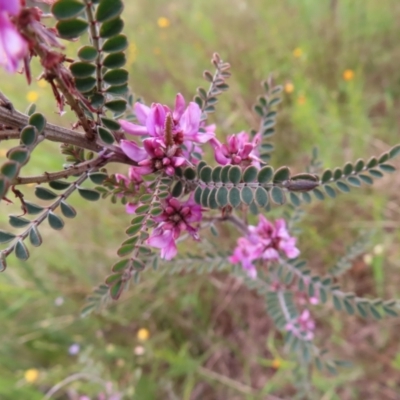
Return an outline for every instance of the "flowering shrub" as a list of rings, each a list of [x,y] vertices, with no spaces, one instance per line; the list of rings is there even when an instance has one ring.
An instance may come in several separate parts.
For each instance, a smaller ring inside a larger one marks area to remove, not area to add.
[[[301,259],[296,237],[289,227],[296,218],[278,219],[266,217],[272,208],[288,204],[293,217],[303,204],[316,199],[335,198],[340,191],[345,193],[395,170],[389,161],[400,153],[400,144],[377,157],[346,163],[343,167],[323,170],[308,167],[304,173],[293,174],[287,165],[274,169],[269,163],[272,147],[270,140],[273,135],[282,88],[270,78],[263,84],[264,93],[254,108],[261,121],[258,129],[231,135],[224,141],[216,136],[217,126],[208,123],[208,115],[214,112],[219,96],[228,89],[230,66],[215,53],[212,58],[215,74],[205,70],[204,77],[209,84],[208,90],[199,87],[193,101],[188,102],[178,93],[173,106],[156,103],[149,106],[135,100],[128,86],[128,71],[124,68],[127,39],[123,34],[123,2],[119,0],[68,0],[46,1],[55,20],[54,27],[43,23],[44,13],[40,8],[27,6],[23,0],[0,0],[0,63],[10,73],[23,71],[29,84],[31,80],[30,64],[38,60],[42,69],[39,79],[49,82],[60,116],[71,109],[77,119],[72,130],[48,123],[41,111],[32,106],[26,115],[16,111],[4,93],[0,93],[0,141],[19,140],[19,144],[7,151],[7,160],[0,168],[0,198],[8,203],[12,194],[23,210],[22,215],[10,215],[9,223],[20,232],[0,230],[0,241],[4,246],[0,253],[0,270],[6,270],[8,256],[13,253],[20,261],[29,259],[28,242],[33,248],[41,245],[40,225],[46,221],[55,231],[64,228],[64,218],[74,218],[78,213],[67,201],[75,192],[89,201],[109,198],[125,207],[131,221],[126,231],[127,237],[116,252],[121,259],[112,266],[112,272],[89,297],[82,313],[87,315],[120,298],[132,279],[136,281],[147,267],[181,270],[173,264],[181,259],[190,268],[207,261],[209,270],[220,268],[230,272],[265,299],[268,314],[284,337],[288,348],[305,364],[333,372],[338,364],[314,344],[316,326],[310,311],[310,305],[332,302],[334,308],[366,318],[396,317],[399,306],[398,300],[371,300],[342,291],[334,279],[348,269],[348,263],[337,264],[325,277],[314,274]],[[34,176],[22,176],[21,169],[44,140],[61,143],[61,152],[68,162],[61,170]],[[217,236],[219,223],[226,223],[238,230],[239,239],[233,249],[223,250],[213,243],[213,253],[203,257],[202,243],[209,241],[210,234]],[[90,42],[80,48],[75,59],[68,55],[60,40],[77,40],[87,31]],[[27,201],[20,186],[35,183],[37,202]],[[117,162],[125,167],[127,175],[108,172],[107,165]],[[185,240],[198,244],[198,252],[190,252],[178,243]],[[360,254],[360,245],[350,249],[346,258]],[[293,56],[302,57],[300,49]],[[217,165],[208,164],[213,157]],[[95,187],[83,186],[90,181]]]

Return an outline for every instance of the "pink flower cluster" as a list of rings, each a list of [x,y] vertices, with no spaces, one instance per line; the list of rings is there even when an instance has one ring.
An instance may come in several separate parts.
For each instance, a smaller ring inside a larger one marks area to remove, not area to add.
[[[289,258],[295,258],[301,253],[296,247],[296,238],[290,236],[287,230],[285,221],[281,219],[276,220],[274,224],[270,222],[262,215],[259,215],[259,222],[257,226],[249,226],[249,231],[247,235],[238,239],[236,247],[233,254],[229,259],[233,264],[241,263],[243,268],[246,270],[250,277],[254,278],[258,275],[254,262],[259,259],[270,261],[278,261],[282,253]]]
[[[261,140],[260,134],[256,134],[252,140],[250,140],[249,134],[245,132],[241,132],[237,134],[229,136],[226,144],[223,144],[215,138],[210,139],[210,143],[214,149],[215,159],[219,164],[224,165],[230,164],[245,167],[252,165],[256,166],[258,168],[260,167],[260,163],[258,147]]]
[[[191,102],[186,108],[186,103],[182,95],[178,94],[175,100],[175,106],[172,111],[167,105],[153,103],[150,108],[140,103],[135,103],[134,109],[139,125],[125,120],[119,120],[122,129],[128,134],[145,137],[141,146],[132,141],[122,140],[120,144],[122,150],[129,158],[138,163],[137,171],[142,175],[162,171],[171,176],[175,174],[175,168],[192,163],[192,152],[201,152],[201,149],[194,143],[203,144],[215,136],[215,126],[201,127],[201,110],[197,103]]]
[[[0,0],[0,65],[6,68],[7,71],[12,72],[16,71],[21,60],[27,56],[28,52],[28,45],[25,39],[20,34],[10,19],[10,16],[15,16],[19,14],[21,7],[20,0]]]
[[[146,242],[151,246],[161,249],[161,257],[167,260],[172,259],[177,253],[176,241],[183,231],[187,231],[195,240],[199,240],[198,233],[198,223],[202,218],[202,207],[196,204],[192,196],[187,201],[182,202],[175,198],[171,197],[166,198],[163,204],[163,211],[161,215],[152,218],[159,223]]]
[[[285,330],[291,333],[295,336],[305,340],[311,340],[314,338],[315,322],[312,317],[309,310],[305,309],[294,321],[287,324]]]

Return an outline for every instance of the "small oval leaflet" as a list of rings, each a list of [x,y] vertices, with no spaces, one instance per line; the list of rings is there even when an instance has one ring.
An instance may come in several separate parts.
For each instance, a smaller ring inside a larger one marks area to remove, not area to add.
[[[11,233],[1,230],[0,231],[0,243],[6,243],[14,239],[16,236],[15,234]]]
[[[273,182],[281,182],[286,181],[290,179],[290,170],[288,167],[284,166],[279,168],[275,171],[275,172],[273,176]]]
[[[98,128],[98,132],[99,136],[104,143],[108,144],[112,144],[114,141],[115,140],[113,134],[107,129],[100,126]]]
[[[118,34],[122,31],[124,27],[124,23],[122,19],[118,17],[114,19],[106,22],[101,25],[100,30],[100,37],[104,39],[112,37]]]
[[[122,51],[126,49],[128,45],[128,43],[127,39],[125,35],[117,35],[107,40],[104,44],[102,50],[105,52],[110,53],[114,53]]]
[[[78,191],[81,196],[85,199],[91,201],[95,201],[99,200],[100,196],[100,193],[95,190],[91,189],[82,188],[78,188]]]
[[[61,230],[64,226],[64,221],[58,216],[52,212],[49,212],[48,216],[48,220],[49,224],[53,229],[57,230]]]
[[[27,125],[21,132],[20,141],[21,139],[21,144],[26,145],[24,146],[29,146],[35,143],[37,138],[37,132],[35,127],[31,125]]]
[[[61,20],[73,18],[77,16],[85,9],[85,5],[80,2],[76,0],[59,0],[52,6],[51,11],[56,19]]]
[[[88,46],[88,45],[80,48],[78,52],[78,56],[82,61],[86,61],[91,62],[95,60],[97,58],[98,54],[97,50],[92,46]]]
[[[271,190],[271,197],[274,202],[281,205],[285,203],[286,200],[285,195],[282,189],[276,186],[274,186]]]
[[[236,184],[240,182],[242,174],[241,168],[239,166],[235,165],[229,169],[228,176],[228,178],[231,183]]]
[[[96,12],[95,17],[98,22],[104,22],[112,19],[119,15],[122,12],[123,8],[123,4],[121,0],[101,0],[97,8]]]
[[[274,171],[273,167],[269,166],[264,166],[266,167],[261,168],[259,172],[258,173],[257,179],[260,184],[264,184],[269,182],[272,178],[274,173]]]
[[[31,244],[35,247],[39,247],[42,243],[42,238],[36,226],[32,226],[29,232],[29,239]]]
[[[228,199],[229,197],[229,202],[232,207],[236,208],[241,204],[241,200],[239,188],[233,187],[229,192]]]
[[[35,194],[39,199],[44,200],[53,200],[57,198],[59,196],[50,190],[41,186],[37,186],[35,189]]]
[[[72,19],[70,20],[66,20],[57,22],[56,28],[60,36],[65,39],[73,39],[78,37],[82,35],[87,29],[89,25],[88,22],[82,19]]]
[[[25,244],[20,240],[16,243],[15,248],[15,254],[17,258],[24,261],[28,259],[29,257],[29,252]]]
[[[64,201],[63,200],[60,204],[60,208],[63,215],[67,218],[72,218],[76,217],[77,213],[74,207],[73,207],[69,205]]]

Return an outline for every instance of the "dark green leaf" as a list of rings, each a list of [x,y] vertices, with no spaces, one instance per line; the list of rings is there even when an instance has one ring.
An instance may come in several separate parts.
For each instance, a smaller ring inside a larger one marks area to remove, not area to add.
[[[220,182],[221,178],[221,174],[222,168],[221,166],[218,166],[214,168],[212,172],[212,176],[211,178],[213,182]]]
[[[85,5],[80,2],[76,0],[59,0],[52,5],[51,11],[56,19],[61,20],[73,18],[77,16],[85,9]]]
[[[389,164],[380,164],[379,167],[382,171],[391,173],[392,171],[393,173],[396,169],[395,167]],[[371,174],[371,171],[370,172]]]
[[[258,170],[257,168],[253,166],[248,166],[243,173],[243,181],[247,183],[254,182],[256,179],[258,174]]]
[[[35,247],[39,247],[42,243],[42,238],[36,226],[33,225],[30,230],[29,233],[29,239],[31,244]]]
[[[82,35],[87,29],[89,25],[88,22],[82,19],[72,19],[70,20],[60,21],[56,23],[56,28],[60,36],[65,39],[73,39],[78,37]]]
[[[349,186],[343,182],[342,181],[338,181],[337,183],[336,181],[336,184],[339,190],[343,192],[349,192],[350,190]]]
[[[226,187],[219,187],[217,191],[216,198],[217,202],[220,207],[225,207],[228,203],[228,191]]]
[[[353,171],[353,166],[349,161],[348,164],[347,162],[343,168],[343,171],[344,175],[350,175]]]
[[[180,197],[184,190],[184,186],[181,181],[177,181],[172,190],[171,193],[173,197]]]
[[[117,121],[110,119],[102,117],[101,116],[101,120],[105,127],[111,130],[116,131],[120,129],[120,125]]]
[[[115,140],[113,134],[108,130],[107,129],[100,126],[98,126],[97,131],[98,129],[98,134],[102,141],[107,144],[112,144],[114,141]]]
[[[21,137],[20,135],[21,143],[22,144],[26,146],[29,146],[35,143],[37,138],[37,131],[35,127],[31,125],[27,125],[21,132]]]
[[[325,198],[324,195],[321,190],[317,189],[314,189],[312,193],[314,194],[317,199],[322,201]]]
[[[70,65],[71,74],[72,73],[74,77],[79,78],[85,78],[91,76],[95,72],[96,66],[93,64],[86,62],[75,62]]]
[[[122,12],[123,8],[123,4],[121,0],[101,0],[98,7],[97,8],[95,16],[97,21],[99,22],[103,22],[108,21],[116,17]]]
[[[53,181],[49,182],[49,185],[52,189],[57,190],[64,190],[68,188],[71,184],[70,182],[61,181],[59,180],[55,180],[57,181]]]
[[[198,186],[195,191],[194,194],[194,199],[197,204],[201,204],[202,188],[199,186]]]
[[[213,188],[210,193],[207,200],[208,204],[211,209],[218,209],[219,206],[218,205],[216,198],[217,193],[217,189],[215,188]]]
[[[108,55],[107,56],[103,61],[103,66],[110,69],[113,68],[119,68],[126,64],[126,57],[124,53],[122,52],[118,52],[120,53],[112,53]]]
[[[112,266],[112,271],[115,272],[122,272],[127,268],[129,267],[130,261],[129,259],[125,259],[121,260]]]
[[[63,215],[67,218],[72,218],[76,217],[77,214],[75,209],[64,201],[63,200],[60,204],[60,208]]]
[[[329,197],[334,198],[336,197],[336,193],[334,189],[331,186],[325,185],[324,188],[326,192],[326,193]]]
[[[124,27],[124,23],[122,19],[118,17],[113,19],[102,24],[100,28],[100,37],[104,39],[112,37],[122,32],[122,31]]]
[[[262,187],[258,187],[255,192],[255,200],[257,204],[261,207],[265,207],[268,203],[268,194],[266,190]]]
[[[95,201],[99,200],[100,196],[100,193],[95,190],[91,189],[82,188],[78,188],[78,191],[81,196],[85,199],[91,201]]]
[[[361,187],[361,181],[355,176],[350,176],[347,178],[347,182],[353,186],[359,187],[360,185]]]
[[[399,154],[400,154],[400,145],[398,145],[394,146],[392,149],[391,148],[389,152],[390,158],[394,158],[395,157]]]
[[[6,194],[9,184],[9,181],[5,178],[0,176],[0,200],[1,202],[1,198]]]
[[[86,93],[90,91],[95,87],[96,83],[96,79],[93,77],[87,77],[85,78],[76,78],[75,81],[76,88],[82,93]]]
[[[97,50],[92,46],[84,46],[80,48],[78,52],[78,57],[83,61],[92,62],[97,58],[98,54]]]
[[[29,151],[21,147],[17,147],[12,149],[7,153],[7,157],[11,160],[16,162],[22,165],[24,164],[28,161],[29,157]]]
[[[116,86],[125,84],[128,80],[128,71],[124,69],[113,69],[105,73],[103,78],[106,83],[110,85],[116,85]]]
[[[194,168],[189,167],[185,168],[185,169],[183,173],[186,179],[191,180],[195,179],[196,177],[196,170],[195,172]]]
[[[275,172],[273,176],[273,182],[281,182],[286,181],[290,179],[290,169],[287,167],[283,166],[283,167],[278,168]]]
[[[271,190],[271,197],[274,202],[281,205],[285,203],[286,200],[285,195],[282,189],[276,186],[274,186]]]
[[[121,280],[114,284],[110,289],[110,295],[113,300],[118,300],[121,295],[124,288],[124,282]]]
[[[116,99],[118,100],[112,100],[105,103],[105,107],[112,111],[117,113],[121,113],[125,111],[126,109],[127,103],[125,100],[121,99]]]
[[[206,183],[209,183],[211,180],[212,172],[212,168],[208,166],[204,166],[201,170],[199,175],[201,180]]]
[[[258,173],[257,179],[259,183],[264,184],[270,182],[274,174],[274,169],[270,166],[266,166],[262,168],[261,168],[259,172]]]
[[[128,244],[130,245],[125,245],[119,248],[117,251],[118,256],[123,257],[124,257],[130,254],[133,250],[135,246],[132,244]]]
[[[253,191],[247,186],[246,186],[242,188],[240,193],[242,202],[248,205],[250,205],[253,201]]]
[[[53,200],[57,198],[58,196],[58,195],[46,188],[39,186],[38,185],[35,189],[35,194],[39,199],[44,200]]]
[[[28,107],[25,113],[29,116],[33,114],[36,110],[36,104],[32,103],[31,103]]]
[[[321,182],[323,183],[328,182],[331,178],[332,180],[333,175],[331,170],[329,169],[328,169],[324,171],[321,178]]]
[[[15,234],[11,233],[1,230],[0,231],[0,243],[6,243],[14,239],[16,236]]]
[[[29,214],[33,215],[38,214],[44,210],[44,208],[43,207],[27,201],[25,201],[25,206],[28,214]]]
[[[337,180],[341,178],[343,174],[341,169],[339,168],[335,168],[335,170],[333,172],[333,176],[334,180]]]
[[[229,202],[231,206],[235,208],[239,206],[241,203],[240,192],[238,188],[234,187],[229,191],[229,193],[228,198],[229,196]]]
[[[204,187],[201,197],[201,205],[205,206],[203,207],[208,207],[208,197],[211,191],[210,188],[206,187],[205,189]]]
[[[221,182],[225,183],[229,182],[229,178],[228,178],[230,167],[231,169],[231,165],[227,165],[223,167],[221,171]]]
[[[241,179],[242,172],[240,167],[236,165],[233,165],[229,170],[228,177],[229,181],[235,184],[239,183]]]
[[[93,173],[89,174],[89,178],[92,182],[96,184],[101,185],[108,176],[106,173],[98,172]]]
[[[25,244],[20,240],[16,243],[15,248],[15,254],[17,258],[24,261],[28,259],[29,257],[29,252]]]
[[[362,159],[358,159],[356,162],[355,166],[354,168],[355,172],[359,172],[363,169],[365,165],[363,160]]]
[[[372,157],[368,160],[367,165],[367,169],[372,168],[378,165],[378,159],[377,161],[376,157]]]
[[[108,39],[104,44],[102,50],[107,53],[114,53],[122,51],[126,49],[128,45],[128,42],[126,36],[121,34]]]
[[[107,285],[112,285],[116,282],[120,281],[122,277],[122,274],[120,273],[116,273],[111,275],[110,275],[106,278],[105,283]],[[122,260],[125,261],[127,260]]]
[[[30,220],[27,219],[20,216],[9,215],[9,223],[12,227],[19,228],[24,227],[30,224]]]
[[[368,171],[373,177],[378,178],[379,178],[383,177],[383,173],[376,169],[371,169]]]
[[[53,229],[57,230],[61,230],[64,226],[64,221],[58,216],[52,212],[49,212],[48,216],[48,220],[49,224]]]
[[[364,183],[372,185],[373,183],[373,179],[370,177],[366,175],[362,174],[358,175],[358,176]]]
[[[10,180],[11,180],[17,176],[19,169],[19,164],[16,162],[12,161],[8,161],[3,164],[0,170],[1,175],[2,175]]]

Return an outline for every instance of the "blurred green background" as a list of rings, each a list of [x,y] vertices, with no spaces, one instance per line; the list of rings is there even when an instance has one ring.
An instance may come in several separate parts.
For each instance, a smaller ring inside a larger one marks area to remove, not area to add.
[[[9,267],[0,277],[0,399],[39,399],[56,385],[52,399],[77,399],[85,393],[92,400],[106,390],[122,393],[124,399],[222,399],[293,399],[296,392],[292,363],[282,351],[281,342],[265,312],[263,300],[224,274],[201,275],[183,274],[179,276],[144,273],[140,284],[132,286],[128,294],[100,314],[81,319],[79,312],[92,288],[102,282],[116,259],[115,249],[125,238],[124,231],[130,220],[122,206],[103,201],[93,204],[74,197],[71,202],[78,209],[78,217],[67,222],[63,231],[55,232],[46,226],[41,227],[44,243],[40,249],[32,249],[29,261],[24,263],[10,258]],[[127,1],[124,18],[129,39],[128,64],[133,91],[148,103],[155,101],[172,105],[177,91],[191,99],[198,86],[206,87],[201,71],[211,69],[210,58],[215,51],[232,66],[231,90],[222,96],[213,120],[220,136],[258,127],[257,116],[251,111],[256,97],[262,93],[260,82],[272,73],[276,82],[284,84],[284,100],[281,108],[272,166],[288,165],[298,173],[310,162],[312,147],[317,145],[325,167],[335,167],[348,161],[380,154],[399,141],[400,101],[400,3],[396,0],[249,0],[153,1]],[[399,296],[399,223],[400,219],[399,194],[400,175],[396,173],[376,182],[373,186],[305,207],[309,214],[301,223],[300,248],[314,270],[322,273],[330,267],[361,230],[375,230],[370,252],[354,261],[351,271],[341,282],[346,289],[361,295],[388,298]],[[332,356],[353,361],[353,367],[334,376],[312,373],[315,389],[310,398],[329,400],[350,399],[400,399],[400,350],[398,340],[399,320],[367,321],[339,314],[328,306],[312,309],[317,321],[317,344],[330,350]],[[60,119],[48,86],[36,81],[28,88],[23,75],[12,77],[1,71],[1,90],[11,98],[17,108],[23,110],[33,101],[51,121],[69,126],[74,120],[70,111]],[[34,162],[23,169],[24,175],[61,170],[63,161],[56,145],[48,144],[34,154]],[[7,229],[7,213],[20,213],[19,207],[1,202],[0,228]],[[226,227],[221,245],[229,249],[234,241]],[[1,143],[0,157],[4,158],[8,143]],[[72,58],[78,44],[67,44]],[[32,195],[32,188],[26,188],[26,198]]]

